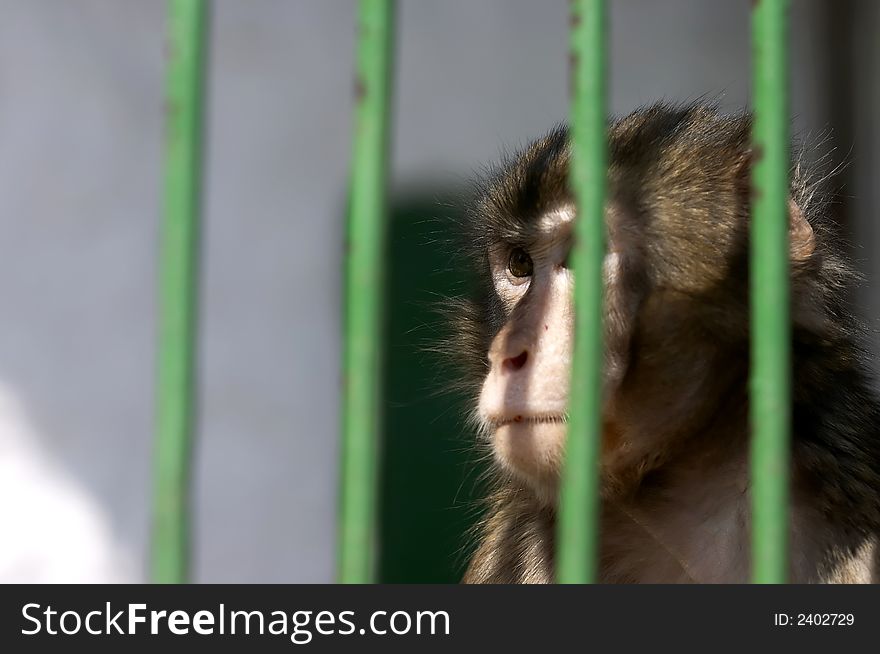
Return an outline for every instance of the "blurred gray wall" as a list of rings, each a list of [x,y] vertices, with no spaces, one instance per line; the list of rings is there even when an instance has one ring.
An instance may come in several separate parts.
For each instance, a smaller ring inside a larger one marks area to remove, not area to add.
[[[0,479],[0,581],[145,579],[154,377],[156,251],[161,171],[164,1],[156,0],[1,0],[0,16]],[[353,68],[354,3],[343,0],[216,0],[212,19],[201,356],[202,394],[196,494],[196,581],[331,581],[333,572],[336,489],[341,222],[348,162]],[[394,139],[394,186],[455,183],[497,156],[565,119],[567,108],[567,0],[400,0]],[[793,109],[796,130],[808,135],[833,129],[839,159],[850,159],[841,208],[864,268],[870,275],[880,263],[872,254],[878,237],[871,226],[880,198],[875,176],[880,137],[873,124],[879,105],[875,2],[792,2]],[[619,0],[612,3],[612,111],[621,113],[657,99],[686,100],[708,95],[735,109],[749,102],[749,1]],[[877,314],[877,285],[863,298],[867,311]]]

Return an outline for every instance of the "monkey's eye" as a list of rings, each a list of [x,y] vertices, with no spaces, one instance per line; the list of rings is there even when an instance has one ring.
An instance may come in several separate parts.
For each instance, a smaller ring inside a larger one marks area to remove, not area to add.
[[[519,278],[523,278],[531,276],[533,272],[533,262],[527,251],[520,247],[516,247],[511,251],[508,263],[508,270],[513,277]]]

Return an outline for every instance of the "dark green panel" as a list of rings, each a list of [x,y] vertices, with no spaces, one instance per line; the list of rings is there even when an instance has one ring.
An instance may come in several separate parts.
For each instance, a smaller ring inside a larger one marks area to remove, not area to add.
[[[463,417],[469,405],[461,394],[440,393],[449,386],[451,375],[441,355],[425,351],[426,346],[437,343],[442,331],[436,309],[438,298],[461,292],[464,272],[450,262],[450,248],[436,242],[448,235],[449,219],[456,209],[439,205],[433,193],[397,202],[393,209],[389,247],[388,341],[386,345],[385,433],[381,489],[380,581],[386,583],[428,583],[459,582],[467,561],[467,533],[479,511],[478,469],[472,435],[465,426]]]

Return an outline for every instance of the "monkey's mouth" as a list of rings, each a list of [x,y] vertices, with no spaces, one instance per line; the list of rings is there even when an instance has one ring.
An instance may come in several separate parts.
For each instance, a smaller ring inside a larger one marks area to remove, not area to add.
[[[565,414],[557,413],[548,413],[546,414],[527,415],[525,414],[517,414],[510,416],[489,418],[487,422],[494,428],[515,424],[527,425],[548,424],[566,424],[568,419]]]

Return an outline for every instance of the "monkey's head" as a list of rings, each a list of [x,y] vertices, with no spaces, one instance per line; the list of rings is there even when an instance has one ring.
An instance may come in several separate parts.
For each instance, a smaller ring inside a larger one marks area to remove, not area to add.
[[[606,208],[607,252],[604,262],[605,309],[602,465],[604,492],[614,492],[657,467],[678,447],[687,447],[684,436],[709,425],[726,397],[745,396],[748,373],[748,256],[750,165],[757,155],[750,149],[750,116],[723,116],[707,106],[670,107],[658,104],[615,122],[609,129],[609,164]],[[477,418],[502,469],[524,482],[548,503],[554,502],[565,441],[573,331],[573,274],[569,266],[575,211],[567,180],[570,156],[567,130],[558,128],[506,161],[483,182],[469,220],[471,245],[483,284],[481,378]],[[794,324],[820,328],[825,310],[812,280],[822,271],[821,257],[804,207],[806,195],[795,179],[790,204]]]

